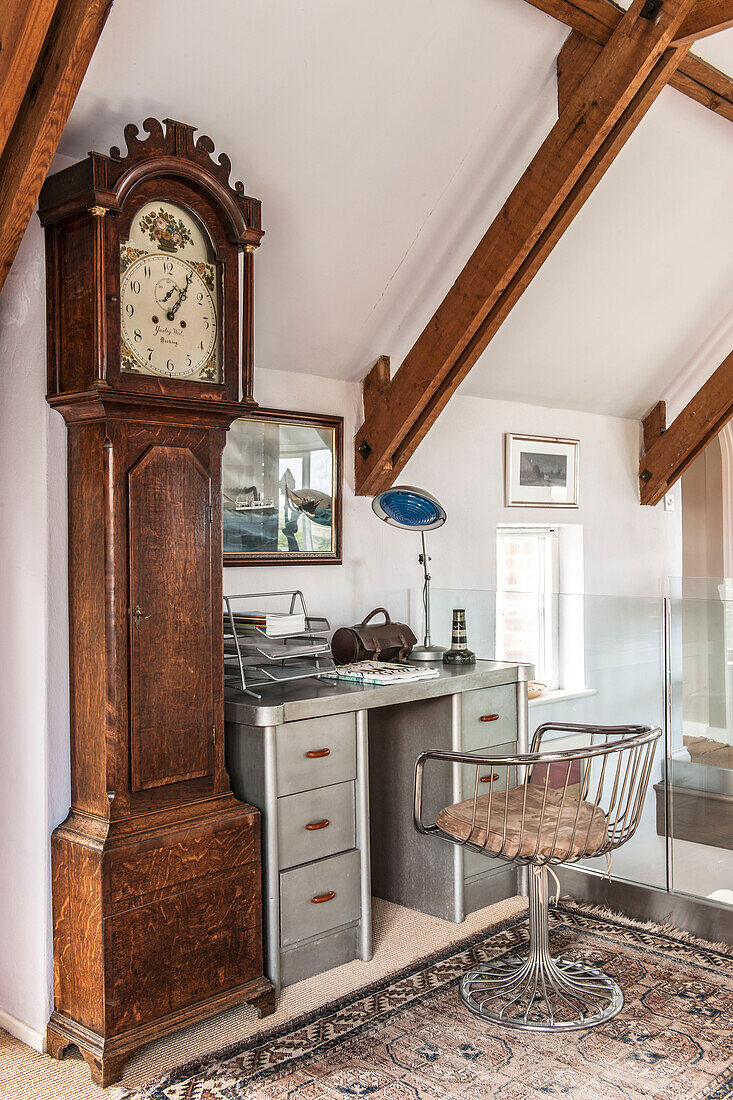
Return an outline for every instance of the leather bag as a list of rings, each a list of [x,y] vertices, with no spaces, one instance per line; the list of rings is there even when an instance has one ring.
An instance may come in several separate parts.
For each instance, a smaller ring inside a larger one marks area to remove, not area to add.
[[[361,623],[355,626],[341,628],[334,632],[331,642],[332,654],[336,664],[345,664],[365,660],[390,661],[405,660],[418,640],[410,627],[405,623],[392,622],[386,609],[378,608],[370,612]],[[384,616],[386,622],[369,625],[372,618],[381,612]]]

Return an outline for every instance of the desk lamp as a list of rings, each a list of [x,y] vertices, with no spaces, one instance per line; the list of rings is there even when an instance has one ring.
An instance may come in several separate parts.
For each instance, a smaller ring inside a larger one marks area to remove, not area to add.
[[[372,509],[379,518],[390,525],[406,530],[420,530],[423,551],[418,558],[424,570],[423,600],[425,624],[424,644],[414,648],[409,656],[414,660],[435,661],[442,659],[444,647],[432,645],[430,630],[430,588],[429,557],[426,550],[425,531],[442,526],[446,520],[446,512],[437,499],[425,490],[411,486],[392,486],[372,499]]]

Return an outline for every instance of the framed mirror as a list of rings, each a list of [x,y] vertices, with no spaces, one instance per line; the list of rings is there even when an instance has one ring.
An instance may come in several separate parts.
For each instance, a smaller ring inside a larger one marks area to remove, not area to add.
[[[342,418],[256,409],[231,425],[223,455],[223,544],[225,565],[276,564],[341,564]]]

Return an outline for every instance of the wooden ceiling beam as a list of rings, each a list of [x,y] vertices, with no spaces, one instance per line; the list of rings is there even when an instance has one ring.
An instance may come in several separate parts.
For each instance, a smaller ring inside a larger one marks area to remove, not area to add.
[[[0,154],[4,148],[16,118],[45,40],[58,0],[4,0],[0,10]]]
[[[677,44],[685,43],[690,45],[695,41],[729,28],[733,25],[733,0],[698,0],[697,4],[685,20],[675,40]]]
[[[733,417],[733,351],[721,364],[662,435],[653,425],[658,413],[658,404],[643,421],[645,451],[639,463],[640,499],[642,505],[656,505],[683,474],[696,457]]]
[[[606,47],[585,76],[492,225],[385,390],[380,403],[365,420],[355,439],[356,493],[371,494],[388,488],[493,336],[679,63],[687,48],[666,49],[695,0],[667,0],[656,23],[640,16],[645,0],[635,0]]]
[[[0,290],[4,282],[37,201],[39,193],[88,65],[112,4],[113,0],[58,0],[30,76],[23,85],[21,73],[26,74],[35,45],[28,44],[21,61],[21,51],[16,48],[17,62],[7,67],[4,83],[0,84],[0,100],[5,104],[7,95],[12,103],[20,100],[0,157]],[[27,5],[29,17],[41,20],[48,11],[36,0]],[[36,45],[40,34],[40,26],[28,23],[25,30]],[[13,113],[12,105],[8,110],[8,116]]]
[[[618,25],[625,10],[611,0],[526,0],[533,6],[601,45],[605,45],[611,33]]]
[[[557,82],[558,114],[563,111],[579,86],[582,80],[603,49],[599,44],[577,31],[572,31],[566,40],[556,60]]]
[[[710,110],[733,122],[733,79],[696,55],[688,54],[682,60],[678,70],[669,80],[670,85]],[[600,45],[604,45],[621,20],[625,10],[610,0],[525,0],[530,4]],[[685,25],[683,21],[681,32]]]
[[[376,411],[389,384],[391,375],[389,356],[384,355],[379,357],[363,380],[362,387],[363,412],[365,419]]]
[[[670,70],[676,64],[675,51],[667,51],[591,162],[546,230],[540,237],[501,297],[426,407],[424,417],[428,427],[435,421],[459,384],[463,380],[511,311],[552,250],[572,222],[586,200],[646,113],[654,99],[666,84]],[[387,468],[400,471],[426,433],[423,422],[409,431]]]
[[[643,447],[644,453],[648,452],[666,430],[667,426],[667,416],[666,401],[660,400],[650,411],[644,419],[642,423],[643,435]]]
[[[670,85],[713,112],[733,122],[733,79],[689,52],[686,57],[670,81]]]

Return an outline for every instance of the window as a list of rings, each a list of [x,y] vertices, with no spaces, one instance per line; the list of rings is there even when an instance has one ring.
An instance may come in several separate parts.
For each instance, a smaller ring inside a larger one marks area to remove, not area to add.
[[[496,651],[499,659],[515,662],[528,662],[534,664],[536,678],[546,684],[549,691],[560,688],[560,642],[558,596],[559,588],[559,541],[557,528],[537,528],[500,527],[497,531]]]

